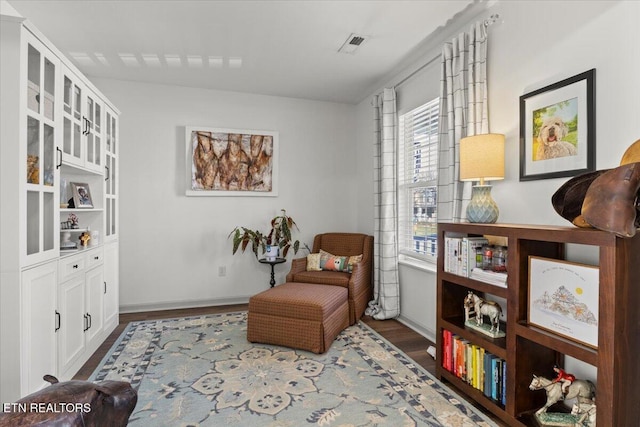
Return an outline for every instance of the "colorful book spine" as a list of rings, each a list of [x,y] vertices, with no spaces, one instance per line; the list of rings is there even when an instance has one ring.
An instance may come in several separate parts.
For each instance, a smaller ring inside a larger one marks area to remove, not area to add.
[[[492,360],[497,356],[487,352],[485,353],[484,366],[484,390],[483,392],[486,397],[491,398],[491,394],[492,384],[493,381],[491,368],[492,364]]]
[[[502,372],[501,391],[502,389],[501,401],[502,405],[506,406],[506,389],[507,369],[507,365],[506,361],[503,361],[502,365],[503,369]]]
[[[442,367],[481,392],[488,398],[493,400],[498,404],[506,405],[506,383],[507,373],[506,362],[477,344],[471,343],[467,340],[444,329],[442,333],[443,341],[443,356]]]

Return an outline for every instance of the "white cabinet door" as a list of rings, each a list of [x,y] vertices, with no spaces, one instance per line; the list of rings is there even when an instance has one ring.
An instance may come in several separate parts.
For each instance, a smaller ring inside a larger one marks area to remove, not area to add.
[[[34,37],[28,36],[24,38],[26,57],[27,75],[25,80],[26,106],[24,113],[24,119],[19,121],[25,135],[24,148],[25,158],[19,159],[26,167],[26,171],[21,178],[24,202],[20,203],[21,211],[20,219],[25,225],[23,265],[32,265],[58,257],[58,238],[57,233],[59,226],[58,206],[59,172],[57,165],[57,128],[59,121],[56,117],[56,79],[60,66],[56,57]],[[2,140],[3,144],[10,142]]]
[[[27,270],[22,272],[21,289],[22,312],[20,325],[21,341],[21,396],[26,395],[38,390],[49,384],[42,379],[45,374],[57,375],[56,356],[56,330],[59,326],[60,318],[55,309],[56,301],[57,271],[57,262],[53,261]]]
[[[105,220],[105,241],[112,241],[117,238],[119,222],[118,219],[118,162],[119,141],[118,134],[118,114],[107,107],[105,111],[104,139],[105,149],[105,209],[106,213]]]
[[[83,131],[85,159],[85,167],[98,173],[103,173],[103,137],[102,116],[103,112],[102,101],[90,91],[85,90],[86,95],[85,102],[85,113],[83,117],[84,126]]]
[[[102,332],[103,319],[104,315],[103,309],[104,281],[104,270],[102,264],[86,272],[86,287],[85,302],[87,321],[87,327],[85,335],[87,346],[90,347],[92,340]]]
[[[85,274],[79,274],[57,286],[59,290],[58,297],[58,310],[60,313],[60,327],[58,331],[58,361],[60,375],[63,375],[68,368],[72,365],[75,360],[83,354],[85,347],[85,332],[88,328],[88,320],[85,309]]]
[[[104,269],[105,273],[104,296],[104,324],[105,328],[109,328],[113,325],[117,325],[119,322],[118,316],[119,312],[119,264],[118,256],[119,252],[118,241],[106,244],[104,250]]]
[[[63,77],[64,102],[63,105],[63,141],[62,145],[63,157],[63,161],[68,164],[83,167],[84,165],[84,149],[82,141],[86,123],[83,118],[83,107],[84,87],[81,82],[72,71],[65,68],[62,73]]]
[[[64,163],[86,169],[100,174],[104,173],[103,122],[104,107],[101,98],[96,95],[71,71],[65,68],[62,74],[64,95],[63,114],[63,137],[62,150]]]

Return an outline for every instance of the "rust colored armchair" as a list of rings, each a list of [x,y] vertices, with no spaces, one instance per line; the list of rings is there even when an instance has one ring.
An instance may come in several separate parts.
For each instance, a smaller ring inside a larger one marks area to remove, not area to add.
[[[349,324],[353,326],[363,314],[372,295],[373,236],[357,233],[324,233],[315,236],[313,245],[312,254],[323,250],[337,256],[353,256],[362,255],[362,260],[354,264],[351,273],[340,271],[307,271],[307,258],[298,258],[293,260],[291,269],[286,278],[286,282],[294,282],[333,285],[346,287],[348,291],[349,317]]]

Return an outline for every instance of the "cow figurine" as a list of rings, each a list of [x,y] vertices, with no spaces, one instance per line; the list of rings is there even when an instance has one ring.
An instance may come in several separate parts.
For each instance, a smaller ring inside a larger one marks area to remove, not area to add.
[[[0,413],[0,427],[11,427],[41,425],[45,426],[72,426],[93,427],[106,426],[113,427],[126,426],[137,402],[137,391],[133,389],[130,383],[122,381],[103,381],[96,383],[76,380],[61,382],[51,375],[45,375],[44,379],[52,384],[27,396],[10,405],[11,412]]]

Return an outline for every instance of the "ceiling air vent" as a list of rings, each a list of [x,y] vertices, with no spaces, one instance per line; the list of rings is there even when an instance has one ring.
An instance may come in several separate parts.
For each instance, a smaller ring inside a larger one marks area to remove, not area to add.
[[[354,54],[357,49],[365,42],[367,36],[363,36],[352,33],[342,45],[338,51],[342,53]]]

